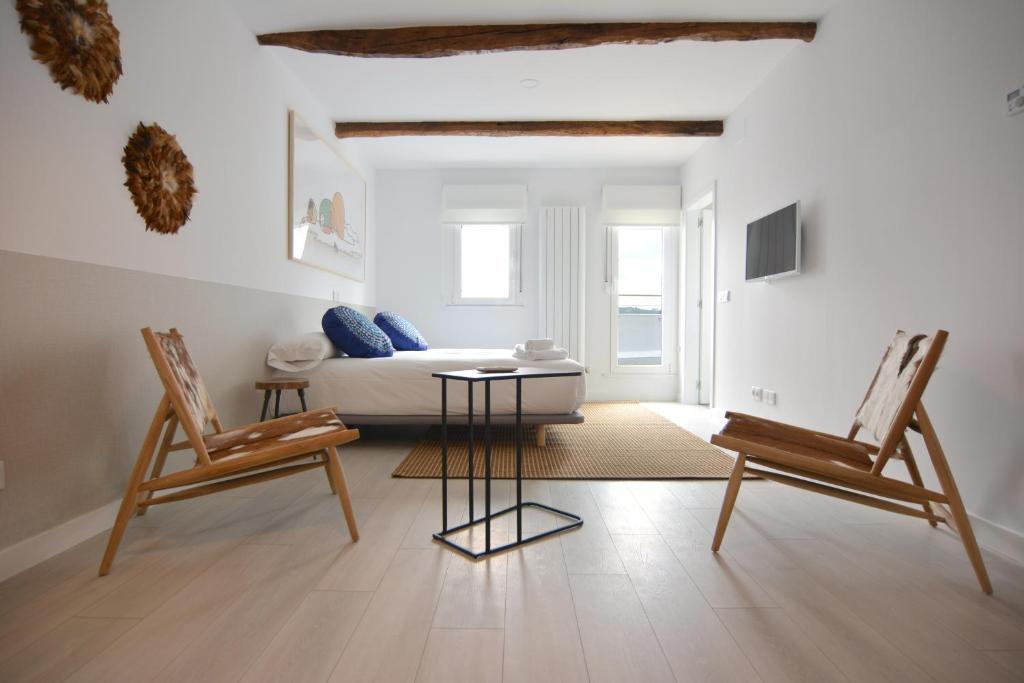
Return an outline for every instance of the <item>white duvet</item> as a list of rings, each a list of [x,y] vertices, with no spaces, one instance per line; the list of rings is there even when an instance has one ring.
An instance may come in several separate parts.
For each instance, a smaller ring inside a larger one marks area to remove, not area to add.
[[[583,365],[571,359],[555,361],[530,361],[513,358],[511,350],[489,349],[431,349],[426,351],[397,351],[391,358],[328,358],[314,368],[302,371],[301,375],[309,379],[310,387],[306,390],[309,407],[337,406],[341,415],[380,415],[409,416],[441,415],[441,380],[430,376],[433,372],[469,369],[484,365],[505,365],[583,371]],[[565,414],[577,410],[585,399],[585,374],[578,377],[539,378],[523,380],[523,414]],[[492,414],[510,414],[515,412],[515,381],[497,381],[492,384]],[[448,380],[448,414],[463,415],[468,412],[467,383]],[[484,385],[479,383],[474,386],[475,412],[482,415],[484,408]],[[274,377],[288,377],[296,374],[276,370]]]

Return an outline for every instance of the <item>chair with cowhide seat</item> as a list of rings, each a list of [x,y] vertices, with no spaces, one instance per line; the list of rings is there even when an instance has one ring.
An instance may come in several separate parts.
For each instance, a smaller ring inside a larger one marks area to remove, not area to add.
[[[99,569],[101,577],[108,573],[131,516],[137,512],[141,515],[149,506],[182,500],[267,481],[321,467],[325,469],[331,488],[339,498],[352,541],[358,540],[358,533],[343,469],[336,448],[359,438],[359,430],[347,428],[331,409],[314,410],[227,430],[223,428],[203,382],[177,329],[162,334],[145,327],[142,334],[164,389],[134,466]],[[191,468],[165,475],[162,471],[168,452],[186,449],[194,451],[195,463]],[[188,438],[180,443],[171,443],[179,424]],[[212,423],[213,433],[203,434]],[[170,488],[175,490],[159,495],[153,495]]]
[[[949,333],[941,329],[932,335],[897,333],[886,352],[846,438],[739,413],[727,413],[728,423],[711,440],[714,444],[739,453],[727,487],[711,550],[718,552],[745,472],[773,481],[900,514],[923,518],[933,526],[944,522],[960,537],[983,592],[991,594],[992,588],[970,521],[932,422],[921,399],[941,354]],[[907,437],[908,429],[921,434],[941,490],[925,488]],[[911,482],[884,476],[883,469],[891,458],[903,459]],[[855,440],[862,428],[872,433],[879,445]]]

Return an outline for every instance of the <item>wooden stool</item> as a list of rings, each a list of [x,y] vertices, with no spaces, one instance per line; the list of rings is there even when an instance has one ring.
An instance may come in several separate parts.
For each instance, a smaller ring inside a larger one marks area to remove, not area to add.
[[[304,378],[295,377],[293,378],[269,379],[255,382],[255,389],[264,391],[264,398],[260,418],[261,423],[266,419],[271,392],[275,393],[275,401],[274,418],[280,417],[280,404],[281,392],[285,390],[296,390],[304,413],[308,410],[305,399],[304,390],[309,387],[309,381]]]

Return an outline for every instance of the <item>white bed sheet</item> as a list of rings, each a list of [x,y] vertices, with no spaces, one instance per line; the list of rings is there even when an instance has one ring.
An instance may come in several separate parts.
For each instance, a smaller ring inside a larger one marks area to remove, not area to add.
[[[341,415],[371,415],[418,416],[441,415],[441,380],[430,376],[433,372],[469,369],[484,365],[506,365],[564,370],[585,370],[581,364],[571,359],[556,361],[529,361],[513,358],[511,350],[489,349],[430,349],[426,351],[398,351],[391,358],[358,358],[344,357],[325,359],[318,367],[300,373],[311,381],[307,393],[309,408],[337,406]],[[585,374],[578,377],[540,378],[523,381],[523,414],[566,414],[577,410],[585,399]],[[492,415],[513,414],[515,410],[515,381],[499,381],[492,384]],[[451,415],[466,415],[468,406],[466,382],[448,381],[448,408]],[[482,415],[484,408],[484,386],[478,383],[474,390],[475,413]],[[296,374],[276,370],[273,377],[288,377]]]

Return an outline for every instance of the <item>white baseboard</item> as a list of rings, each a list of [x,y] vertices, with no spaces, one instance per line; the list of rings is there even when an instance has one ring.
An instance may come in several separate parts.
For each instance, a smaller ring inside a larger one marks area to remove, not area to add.
[[[115,500],[108,504],[26,539],[0,550],[0,582],[48,559],[112,527],[121,501]]]
[[[980,517],[969,514],[978,542],[984,549],[998,553],[1019,564],[1024,565],[1024,535],[1015,531]]]

